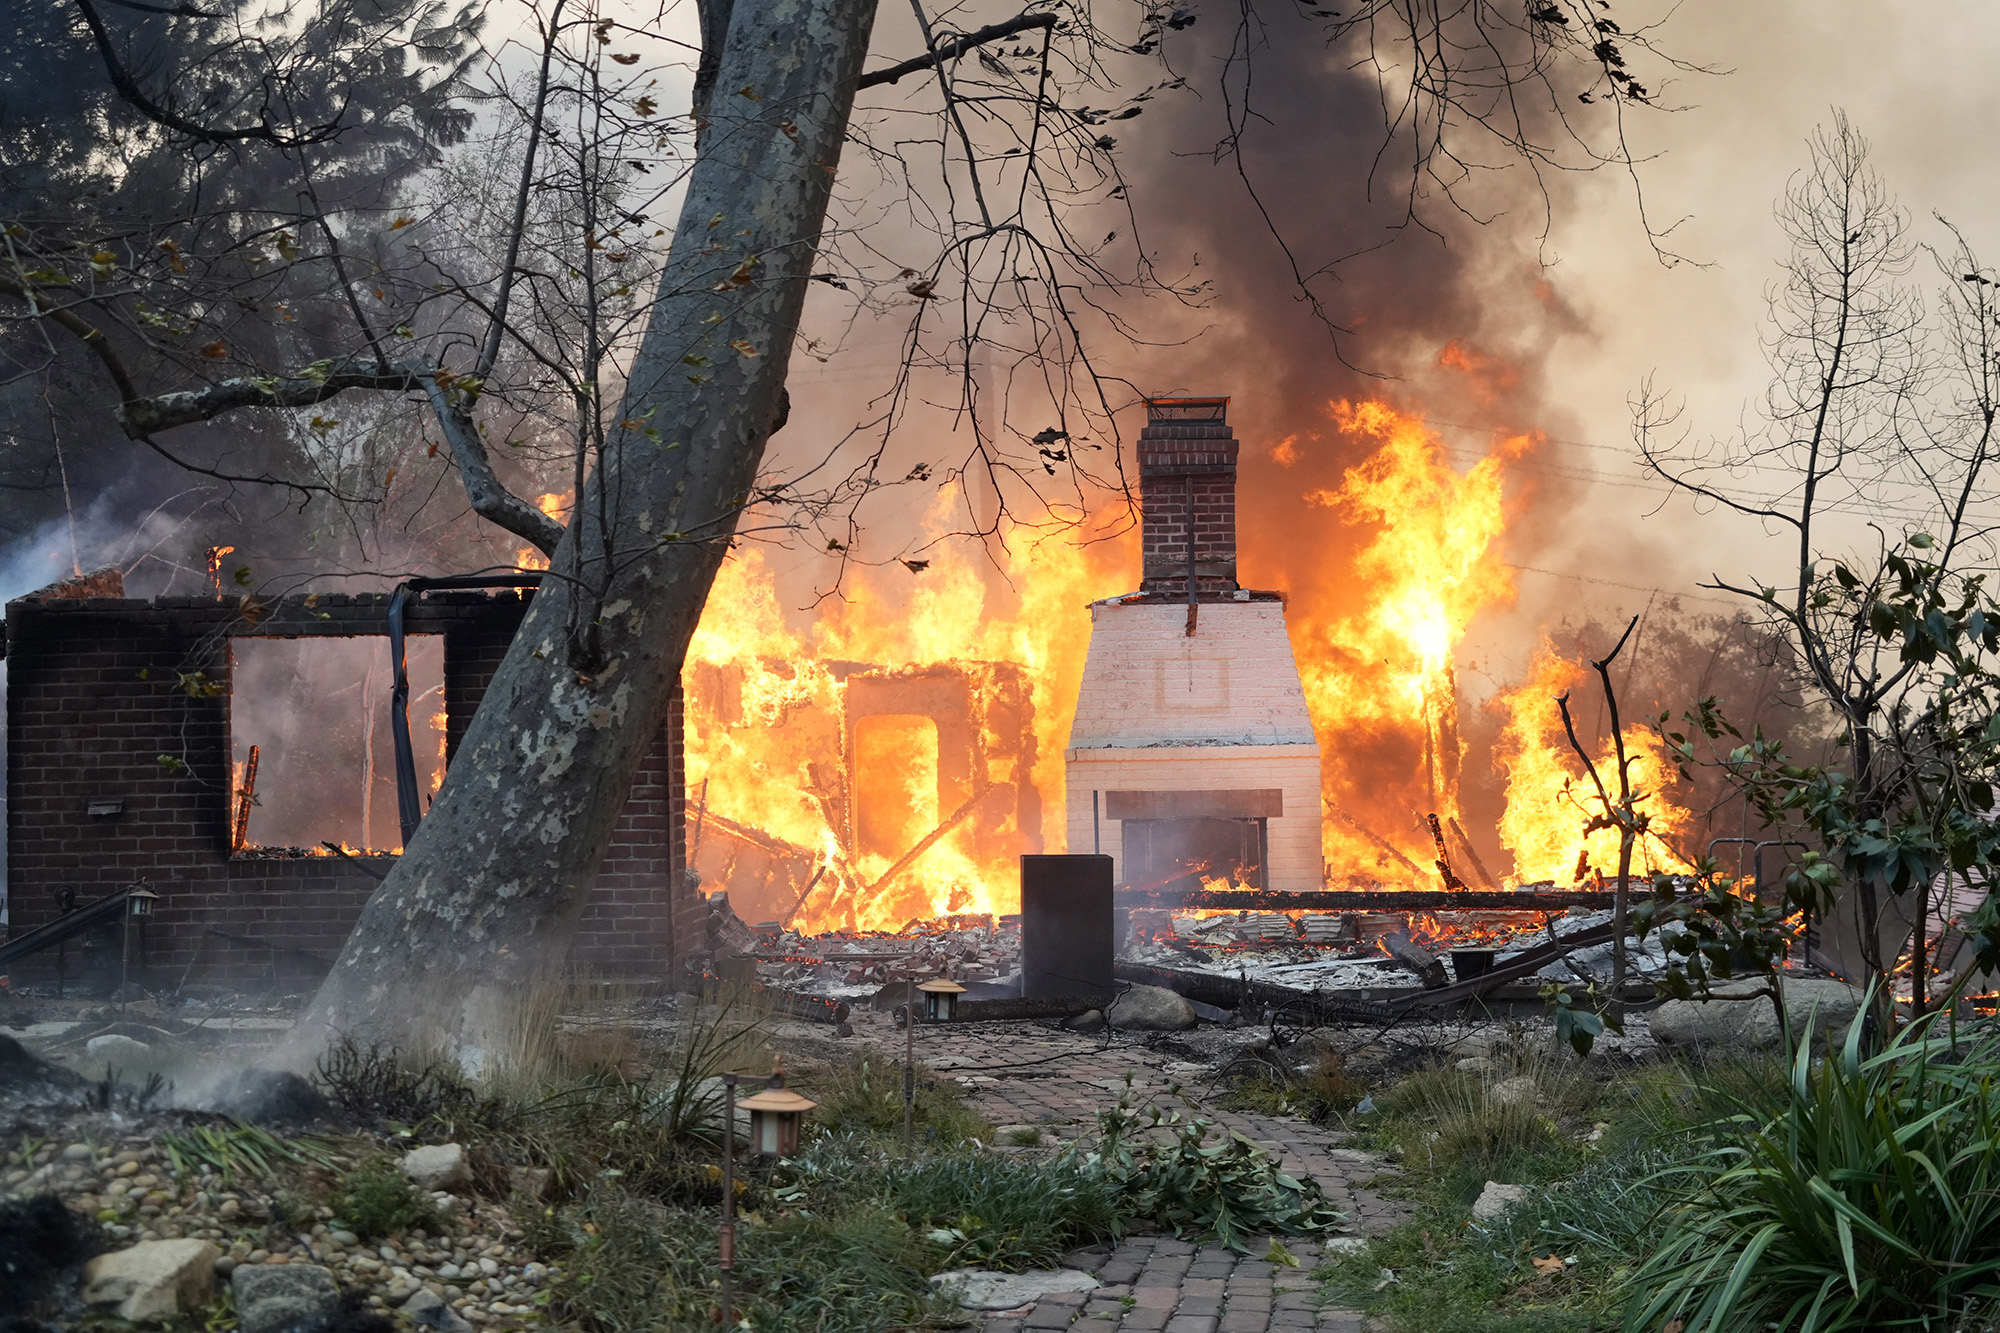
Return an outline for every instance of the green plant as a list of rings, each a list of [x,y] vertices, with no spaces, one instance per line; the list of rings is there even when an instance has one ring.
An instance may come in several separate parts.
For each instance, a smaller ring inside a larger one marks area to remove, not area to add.
[[[1587,1082],[1556,1063],[1530,1061],[1518,1079],[1533,1079],[1533,1091],[1511,1090],[1505,1095],[1479,1077],[1448,1069],[1421,1071],[1388,1090],[1378,1099],[1377,1138],[1393,1147],[1405,1169],[1428,1181],[1442,1182],[1449,1194],[1470,1200],[1490,1178],[1525,1184],[1550,1179],[1573,1168],[1581,1158],[1577,1143],[1544,1109],[1581,1111],[1595,1097]]]
[[[363,1239],[377,1240],[420,1227],[433,1228],[438,1224],[434,1208],[392,1160],[386,1158],[368,1162],[349,1173],[330,1203],[337,1217]]]
[[[903,1065],[873,1051],[866,1051],[817,1070],[800,1082],[820,1103],[812,1122],[824,1131],[835,1135],[859,1131],[885,1136],[900,1136],[903,1119]],[[913,1136],[930,1147],[947,1147],[973,1140],[992,1141],[994,1127],[964,1102],[961,1088],[954,1082],[936,1078],[927,1068],[917,1067],[912,1112]]]
[[[1043,1141],[1043,1134],[1039,1129],[1032,1126],[1016,1126],[1006,1132],[1005,1138],[1008,1146],[1023,1147],[1038,1147]]]
[[[1301,1234],[1334,1229],[1342,1216],[1328,1205],[1316,1181],[1291,1178],[1261,1147],[1231,1130],[1215,1139],[1215,1125],[1207,1119],[1152,1107],[1140,1110],[1129,1085],[1116,1105],[1098,1115],[1100,1140],[1096,1150],[1071,1156],[1102,1177],[1115,1193],[1121,1221],[1158,1226],[1182,1238],[1210,1239],[1239,1252],[1247,1250],[1248,1236],[1272,1233]]]
[[[954,1321],[926,1279],[938,1263],[938,1251],[879,1203],[847,1202],[824,1208],[806,1208],[767,1221],[755,1212],[744,1215],[737,1233],[733,1307],[741,1325],[766,1333],[811,1329],[842,1333],[874,1333],[947,1327]],[[548,1311],[551,1319],[596,1333],[692,1333],[714,1329],[717,1316],[717,1228],[713,1214],[665,1208],[639,1200],[612,1186],[598,1185],[561,1214],[569,1233],[561,1276],[553,1286]]]
[[[338,1159],[335,1150],[326,1141],[308,1136],[288,1137],[249,1123],[235,1122],[219,1125],[194,1125],[183,1131],[168,1131],[159,1140],[176,1175],[206,1168],[228,1181],[241,1177],[268,1179],[286,1168],[330,1165]]]
[[[1946,1329],[1973,1308],[2000,1299],[2000,1043],[1990,1033],[1965,1046],[1933,1021],[1915,1022],[1872,1058],[1860,1055],[1862,1022],[1855,1022],[1842,1048],[1815,1065],[1809,1044],[1801,1044],[1793,1060],[1784,1103],[1775,1115],[1747,1104],[1707,1151],[1654,1177],[1655,1186],[1681,1195],[1668,1235],[1638,1273],[1625,1327],[1645,1331],[1677,1318],[1688,1333],[1746,1333],[1773,1325],[1804,1333],[1877,1328]]]
[[[781,1207],[808,1211],[845,1208],[864,1198],[890,1209],[949,1256],[939,1266],[968,1263],[1005,1269],[1053,1266],[1066,1252],[1116,1233],[1118,1219],[1115,1191],[1102,1176],[1068,1157],[1049,1163],[1031,1163],[970,1147],[910,1157],[888,1151],[875,1136],[854,1132],[823,1137],[779,1169],[771,1195]]]

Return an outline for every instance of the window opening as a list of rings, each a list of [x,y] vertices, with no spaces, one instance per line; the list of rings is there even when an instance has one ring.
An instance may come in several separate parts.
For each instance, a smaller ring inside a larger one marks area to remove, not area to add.
[[[387,636],[276,638],[234,637],[230,712],[232,787],[229,809],[232,851],[240,855],[330,855],[326,842],[356,853],[398,853],[402,850],[391,716],[393,673]],[[410,732],[420,791],[426,806],[443,781],[446,745],[442,635],[426,634],[407,637]]]

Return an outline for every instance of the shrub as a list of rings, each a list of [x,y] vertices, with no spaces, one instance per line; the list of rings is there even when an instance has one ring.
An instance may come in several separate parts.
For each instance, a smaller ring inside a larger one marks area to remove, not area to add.
[[[391,1159],[380,1159],[362,1165],[347,1176],[340,1191],[329,1201],[338,1218],[363,1239],[376,1240],[395,1235],[417,1227],[435,1228],[438,1219],[429,1200],[422,1194]]]
[[[1638,1273],[1625,1327],[1648,1330],[1678,1319],[1688,1333],[1746,1333],[1772,1326],[1804,1331],[1894,1328],[1941,1329],[2000,1296],[2000,1044],[1989,1034],[1967,1049],[1928,1021],[1911,1025],[1877,1056],[1862,1058],[1858,1021],[1841,1049],[1815,1065],[1809,1045],[1801,1045],[1793,1061],[1782,1107],[1774,1116],[1747,1102],[1706,1152],[1654,1176],[1655,1185],[1681,1194],[1668,1236]]]
[[[359,1120],[434,1131],[446,1138],[468,1137],[477,1133],[506,1133],[515,1127],[518,1117],[512,1104],[476,1089],[451,1061],[440,1058],[421,1060],[378,1046],[361,1047],[344,1037],[318,1059],[316,1081],[332,1102]]]

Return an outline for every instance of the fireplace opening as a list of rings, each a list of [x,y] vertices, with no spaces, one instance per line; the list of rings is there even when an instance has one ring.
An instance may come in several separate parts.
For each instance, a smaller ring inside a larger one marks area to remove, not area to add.
[[[1104,793],[1106,817],[1119,822],[1123,880],[1127,887],[1149,891],[1202,889],[1204,881],[1257,889],[1269,889],[1270,819],[1283,817],[1283,789],[1226,789],[1222,790],[1112,790]]]
[[[1268,888],[1264,872],[1269,825],[1263,818],[1196,818],[1136,819],[1124,822],[1123,831],[1128,885],[1151,890],[1200,890],[1205,880],[1258,889]]]

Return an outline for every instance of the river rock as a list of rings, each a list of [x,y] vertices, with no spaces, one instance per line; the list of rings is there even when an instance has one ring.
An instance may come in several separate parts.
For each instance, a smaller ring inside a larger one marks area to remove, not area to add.
[[[83,1298],[88,1306],[113,1308],[118,1317],[130,1322],[162,1321],[204,1307],[213,1296],[214,1264],[223,1251],[209,1241],[188,1239],[150,1241],[94,1258],[85,1268]]]
[[[416,1323],[440,1330],[444,1333],[472,1333],[472,1325],[448,1305],[441,1297],[424,1288],[419,1288],[400,1305],[401,1312]]]
[[[955,1299],[961,1307],[974,1310],[1006,1310],[1028,1305],[1047,1295],[1091,1291],[1101,1285],[1095,1277],[1077,1270],[1065,1269],[1011,1273],[969,1268],[943,1272],[930,1279],[943,1293]]]
[[[426,1146],[413,1149],[404,1156],[401,1166],[402,1171],[419,1189],[429,1192],[454,1190],[469,1185],[471,1174],[462,1145],[452,1144]]]
[[[232,1272],[232,1286],[240,1333],[283,1333],[287,1330],[315,1325],[334,1313],[340,1306],[340,1292],[329,1269],[314,1265],[296,1263],[283,1265],[241,1265]]]
[[[1648,1015],[1651,1035],[1668,1046],[1709,1046],[1717,1049],[1777,1047],[1781,1032],[1769,998],[1756,995],[1765,983],[1747,979],[1714,984],[1710,999],[1668,1000]],[[1785,1005],[1794,1025],[1802,1028],[1810,1019],[1815,1035],[1843,1031],[1860,1011],[1863,991],[1831,978],[1792,978],[1782,982]]]
[[[1106,1013],[1106,1017],[1113,1028],[1144,1031],[1178,1031],[1193,1027],[1198,1021],[1195,1011],[1186,999],[1172,990],[1157,986],[1133,985],[1119,996]]]

